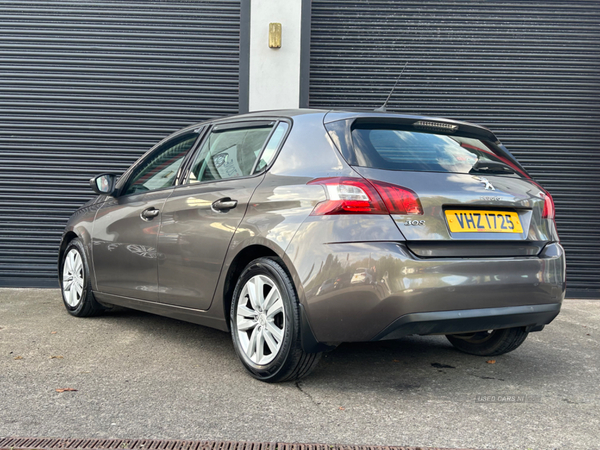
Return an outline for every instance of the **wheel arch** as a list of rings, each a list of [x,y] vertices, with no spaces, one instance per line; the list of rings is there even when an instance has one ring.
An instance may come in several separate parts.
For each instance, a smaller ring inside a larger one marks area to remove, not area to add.
[[[65,232],[63,236],[59,247],[58,260],[57,259],[58,270],[59,282],[62,276],[62,263],[65,252],[70,242],[75,239],[80,237],[72,230]]]
[[[244,269],[250,262],[258,258],[265,257],[271,257],[276,258],[291,279],[299,299],[301,335],[302,347],[308,353],[314,353],[333,349],[336,345],[328,345],[317,341],[311,327],[305,310],[301,300],[301,296],[303,292],[302,286],[298,286],[299,278],[293,266],[285,254],[280,255],[273,249],[265,245],[259,244],[253,244],[241,250],[233,259],[228,268],[227,274],[224,281],[222,302],[223,312],[227,326],[227,329],[231,330],[230,317],[229,313],[231,306],[236,282]]]
[[[233,294],[237,280],[246,266],[252,261],[258,258],[265,257],[275,257],[281,259],[279,255],[272,249],[264,245],[258,244],[253,244],[243,249],[237,254],[229,265],[223,288],[223,310],[228,329],[230,326],[230,317],[229,313],[231,305]],[[288,270],[284,262],[283,268]]]
[[[75,239],[79,239],[83,242],[83,247],[89,268],[89,275],[91,280],[92,286],[95,286],[94,269],[93,267],[91,243],[91,237],[88,229],[78,226],[74,227],[68,227],[63,234],[59,248],[57,263],[58,268],[59,284],[62,277],[62,263],[66,250],[71,242]]]

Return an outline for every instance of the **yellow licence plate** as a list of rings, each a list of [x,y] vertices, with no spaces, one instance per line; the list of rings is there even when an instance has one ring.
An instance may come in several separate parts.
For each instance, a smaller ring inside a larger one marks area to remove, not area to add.
[[[445,214],[450,231],[454,233],[465,232],[484,232],[507,233],[524,233],[517,212],[473,210],[446,210]]]

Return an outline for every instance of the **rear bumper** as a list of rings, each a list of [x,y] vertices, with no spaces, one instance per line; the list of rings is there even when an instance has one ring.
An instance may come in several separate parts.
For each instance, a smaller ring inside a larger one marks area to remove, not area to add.
[[[389,339],[412,334],[448,334],[524,326],[534,331],[551,322],[558,313],[565,293],[565,253],[559,243],[549,243],[539,256],[531,257],[483,258],[418,258],[402,244],[388,242],[322,244],[311,248],[305,261],[301,258],[291,258],[302,284],[299,292],[306,321],[316,342],[334,344],[338,343]]]
[[[453,334],[473,332],[516,327],[527,327],[532,331],[536,331],[552,321],[560,313],[561,303],[494,308],[417,313],[409,313],[397,319],[372,339],[373,341],[394,339],[409,335]]]

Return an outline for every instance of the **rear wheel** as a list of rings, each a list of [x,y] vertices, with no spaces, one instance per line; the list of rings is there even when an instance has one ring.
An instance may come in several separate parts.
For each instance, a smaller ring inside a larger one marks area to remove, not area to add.
[[[61,271],[61,290],[64,304],[67,310],[71,315],[79,317],[85,317],[97,315],[103,312],[104,308],[95,300],[91,288],[91,284],[89,274],[89,267],[85,255],[83,245],[80,239],[76,238],[71,241],[66,248],[62,262]]]
[[[297,296],[292,282],[279,260],[268,258],[260,258],[251,262],[244,270],[236,285],[231,306],[231,332],[235,349],[240,359],[248,371],[257,379],[268,382],[279,382],[299,379],[309,374],[319,361],[321,353],[305,353],[301,346],[299,306]]]
[[[455,348],[465,353],[481,356],[494,356],[504,354],[512,351],[519,347],[524,341],[529,334],[523,327],[515,328],[485,331],[467,334],[447,335],[446,337]]]

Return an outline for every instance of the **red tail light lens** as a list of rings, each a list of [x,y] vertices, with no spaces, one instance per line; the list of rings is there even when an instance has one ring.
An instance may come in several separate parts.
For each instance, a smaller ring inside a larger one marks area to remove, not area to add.
[[[541,195],[544,200],[544,206],[543,210],[542,217],[543,218],[555,219],[555,208],[554,204],[553,199],[549,193],[546,192],[541,194]]]
[[[538,183],[530,179],[529,181],[539,188],[542,192],[538,195],[544,200],[544,205],[542,214],[542,218],[549,218],[555,220],[555,207],[553,199],[551,195]]]
[[[336,177],[334,178],[324,178],[316,179],[308,183],[312,185],[317,184],[324,185],[327,190],[328,200],[321,202],[316,206],[311,215],[360,214],[424,214],[417,195],[411,190],[385,182],[346,177]]]
[[[383,200],[387,208],[391,214],[413,214],[422,215],[423,211],[421,203],[416,193],[409,189],[380,181],[368,180],[373,184]]]
[[[327,191],[328,200],[321,202],[316,206],[311,215],[361,214],[389,214],[379,195],[372,185],[363,179],[346,177],[333,177],[316,179],[308,183],[311,185],[324,185]]]

